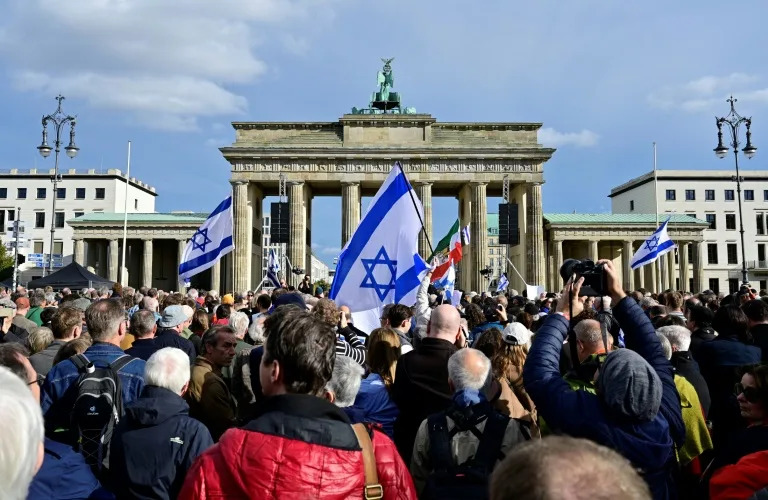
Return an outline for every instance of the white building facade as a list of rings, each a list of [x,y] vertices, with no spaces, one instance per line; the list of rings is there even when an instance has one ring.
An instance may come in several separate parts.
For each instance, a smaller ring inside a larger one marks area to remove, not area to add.
[[[103,171],[91,170],[60,169],[61,180],[57,185],[57,193],[53,192],[53,170],[32,169],[28,170],[11,169],[0,172],[0,225],[3,229],[0,238],[5,239],[5,233],[17,216],[24,222],[26,246],[20,246],[19,253],[26,261],[21,267],[20,281],[25,282],[43,275],[43,269],[34,264],[35,255],[50,253],[51,217],[54,217],[55,226],[53,252],[55,266],[69,264],[73,258],[73,228],[66,222],[86,214],[102,212],[123,212],[125,207],[126,183],[125,177],[120,170],[112,169]],[[132,213],[150,213],[155,211],[156,189],[136,179],[131,177],[128,186],[127,212]],[[56,196],[56,213],[52,214],[52,196]]]
[[[655,213],[658,196],[658,210],[661,215],[669,213],[686,214],[708,222],[710,227],[704,230],[703,253],[703,287],[715,291],[727,293],[737,291],[741,280],[742,256],[737,188],[735,180],[735,171],[702,171],[658,170],[656,183],[652,171],[611,189],[612,212],[616,214]],[[768,260],[766,256],[768,239],[768,172],[741,170],[741,190],[745,254],[751,286],[761,289],[768,289]],[[681,288],[691,290],[690,285]],[[689,254],[688,262],[694,261]]]

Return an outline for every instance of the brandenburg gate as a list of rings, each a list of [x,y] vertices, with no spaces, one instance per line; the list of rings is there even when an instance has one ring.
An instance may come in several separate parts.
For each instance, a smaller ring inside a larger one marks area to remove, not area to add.
[[[235,236],[234,269],[234,290],[252,289],[262,280],[262,204],[264,197],[279,195],[280,174],[285,175],[290,211],[288,257],[294,266],[309,269],[312,231],[324,231],[326,226],[311,227],[312,199],[316,196],[341,196],[342,225],[341,246],[351,237],[361,218],[361,196],[374,195],[396,161],[400,161],[424,208],[424,224],[434,246],[435,242],[432,221],[432,196],[451,196],[459,199],[458,216],[462,226],[470,225],[470,243],[459,266],[459,289],[481,291],[488,285],[479,272],[487,266],[487,197],[501,197],[505,178],[509,184],[509,203],[518,203],[519,244],[508,248],[508,256],[530,284],[546,284],[545,251],[542,220],[542,200],[543,166],[555,151],[538,143],[537,135],[542,123],[484,123],[440,122],[433,116],[400,106],[400,96],[391,90],[393,78],[389,60],[385,60],[384,69],[378,73],[379,91],[373,93],[368,109],[355,109],[333,122],[234,122],[235,143],[219,149],[231,166]],[[425,259],[430,253],[426,239],[422,233],[418,249]],[[521,288],[523,284],[510,268],[507,273],[512,287]],[[438,239],[449,228],[436,228]],[[299,276],[292,275],[293,284],[298,284]]]

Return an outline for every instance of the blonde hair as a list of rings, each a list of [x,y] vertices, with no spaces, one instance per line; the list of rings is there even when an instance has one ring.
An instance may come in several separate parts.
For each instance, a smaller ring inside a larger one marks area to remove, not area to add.
[[[387,389],[390,389],[394,382],[396,369],[397,360],[400,355],[400,350],[401,344],[399,336],[392,328],[386,327],[373,330],[370,335],[368,340],[367,357],[367,362],[371,372],[377,374],[382,378]]]
[[[313,306],[311,313],[319,319],[329,325],[333,327],[337,325],[339,321],[339,313],[336,305],[332,300],[325,298],[318,300],[316,305]]]

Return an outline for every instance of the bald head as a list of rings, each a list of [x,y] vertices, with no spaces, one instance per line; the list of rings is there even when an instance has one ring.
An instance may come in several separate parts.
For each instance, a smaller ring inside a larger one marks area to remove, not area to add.
[[[432,311],[429,322],[427,336],[431,338],[439,338],[454,342],[460,333],[460,315],[457,309],[451,305],[445,304],[439,306]]]
[[[343,305],[339,307],[339,311],[344,313],[346,318],[349,323],[352,319],[351,315],[351,311],[349,307],[345,305]]]
[[[469,348],[459,350],[450,357],[448,363],[448,370],[449,380],[455,391],[466,389],[481,390],[485,385],[489,375],[491,367],[491,362],[480,350]]]

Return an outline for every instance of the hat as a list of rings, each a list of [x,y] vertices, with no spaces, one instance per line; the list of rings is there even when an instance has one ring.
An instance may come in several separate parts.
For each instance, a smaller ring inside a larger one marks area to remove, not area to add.
[[[502,336],[505,343],[512,345],[528,345],[530,342],[533,334],[522,323],[516,322],[508,324],[503,331]]]
[[[303,298],[297,293],[289,293],[281,295],[277,298],[273,304],[273,307],[276,308],[283,305],[287,305],[291,304],[299,307],[303,310],[306,310],[307,306]]]
[[[193,318],[192,317],[194,313],[194,312],[193,308],[187,305],[181,305],[182,309],[187,319]]]
[[[324,293],[324,291],[322,287],[317,287],[315,290],[315,296],[320,295]]]
[[[16,304],[8,298],[0,299],[0,317],[11,317],[15,315]]]
[[[232,294],[227,294],[223,296],[221,300],[221,304],[234,305],[235,302]]]
[[[19,297],[15,302],[16,307],[22,309],[26,309],[30,308],[30,303],[28,298],[26,297]]]
[[[162,314],[161,318],[158,322],[158,326],[162,328],[171,328],[177,326],[187,320],[188,318],[181,305],[172,305],[167,307],[166,307]]]
[[[662,397],[662,383],[654,368],[639,354],[629,349],[620,349],[608,353],[600,369],[597,382],[598,393],[606,406],[612,414],[634,422],[652,420],[658,413]]]
[[[84,312],[89,306],[90,306],[91,302],[89,299],[81,297],[71,302],[71,306]]]

